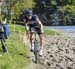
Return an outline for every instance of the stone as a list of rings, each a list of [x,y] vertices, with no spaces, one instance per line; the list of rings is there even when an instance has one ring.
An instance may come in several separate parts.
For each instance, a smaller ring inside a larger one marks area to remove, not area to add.
[[[51,66],[50,62],[47,62],[47,66]]]

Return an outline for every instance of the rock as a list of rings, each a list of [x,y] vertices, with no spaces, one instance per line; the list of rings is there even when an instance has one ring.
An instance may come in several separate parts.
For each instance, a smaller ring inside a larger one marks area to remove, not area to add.
[[[67,69],[74,69],[71,67],[67,67]]]
[[[74,53],[75,52],[75,48],[73,48]]]
[[[50,57],[53,57],[53,55],[50,55]]]
[[[64,51],[62,48],[58,47],[59,51]]]
[[[58,61],[54,58],[52,58],[52,62],[56,62]]]
[[[67,59],[73,62],[72,58],[71,58],[67,56],[65,56]]]
[[[60,66],[61,65],[56,64],[56,69],[65,69]]]
[[[58,63],[60,63],[64,60],[62,59],[63,58],[59,59]]]
[[[69,54],[69,50],[67,49],[65,49],[66,53]]]
[[[49,54],[50,54],[50,51],[46,52]]]
[[[72,44],[75,43],[74,40],[72,40],[72,38],[66,37],[65,36],[62,37],[60,36],[60,37],[58,36],[58,37],[51,37],[49,38],[49,35],[47,40],[49,41],[47,43],[49,44],[47,46],[45,46],[45,49],[46,49],[46,58],[48,62],[47,62],[47,66],[49,66],[49,69],[68,69],[71,68],[71,69],[75,69],[75,50],[74,49],[75,48],[75,45]],[[50,39],[51,38],[51,39]],[[49,39],[49,40],[48,39]],[[52,68],[53,67],[53,68]]]
[[[50,62],[47,62],[47,66],[51,66]]]

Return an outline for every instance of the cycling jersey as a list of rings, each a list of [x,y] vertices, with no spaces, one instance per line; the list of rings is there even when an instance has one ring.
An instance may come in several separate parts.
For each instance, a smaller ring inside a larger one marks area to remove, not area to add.
[[[35,15],[33,15],[31,19],[29,19],[26,17],[24,18],[25,22],[31,24],[29,25],[34,25],[38,23],[36,21],[38,17]]]
[[[29,27],[29,31],[33,32],[32,31],[31,28],[37,29],[36,30],[38,34],[41,34],[41,30],[39,24],[38,25],[37,20],[38,16],[34,15],[33,15],[31,19],[28,19],[26,16],[24,19],[26,23],[28,23],[27,27],[28,25]]]

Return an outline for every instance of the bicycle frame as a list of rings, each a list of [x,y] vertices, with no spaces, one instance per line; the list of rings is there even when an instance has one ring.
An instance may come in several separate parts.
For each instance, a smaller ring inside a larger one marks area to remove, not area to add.
[[[38,41],[36,37],[37,36],[37,32],[35,32],[34,35],[35,39],[34,37],[34,51],[38,52],[38,48],[37,50],[38,46]]]
[[[38,62],[38,56],[39,54],[38,55],[39,49],[38,51],[39,46],[38,45],[38,41],[36,37],[37,37],[37,33],[35,29],[33,33],[34,33],[34,49],[35,61],[36,65]]]

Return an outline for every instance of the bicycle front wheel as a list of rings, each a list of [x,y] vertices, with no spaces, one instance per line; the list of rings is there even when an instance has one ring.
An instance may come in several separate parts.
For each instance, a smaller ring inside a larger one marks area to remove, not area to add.
[[[38,62],[38,43],[36,39],[34,42],[34,49],[35,61],[36,65]]]

